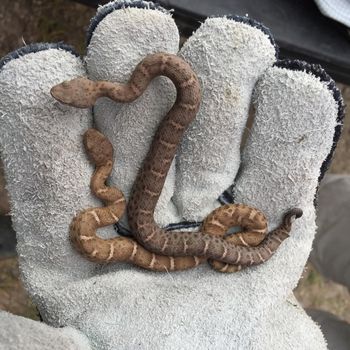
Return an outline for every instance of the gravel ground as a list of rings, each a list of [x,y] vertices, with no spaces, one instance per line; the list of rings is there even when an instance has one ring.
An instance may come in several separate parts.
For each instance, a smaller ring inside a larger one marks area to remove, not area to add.
[[[90,19],[94,14],[94,10],[67,0],[0,0],[0,52],[1,56],[25,44],[40,41],[64,41],[75,46],[80,53],[84,52],[85,31]],[[350,296],[347,288],[324,279],[310,264],[306,267],[304,275],[295,291],[295,295],[301,304],[305,307],[317,308],[334,313],[341,318],[350,322]],[[37,311],[26,294],[20,282],[16,256],[6,256],[2,253],[0,240],[0,309],[31,318],[38,319]],[[344,131],[331,166],[331,173],[350,173],[350,161],[348,156],[350,147],[350,116],[348,111],[345,121]],[[2,190],[1,162],[0,164],[0,213],[8,212],[6,195]],[[339,84],[347,105],[350,105],[350,87]],[[4,230],[8,230],[7,234],[13,235],[6,226],[2,226],[0,221],[0,228],[1,236],[4,237]]]

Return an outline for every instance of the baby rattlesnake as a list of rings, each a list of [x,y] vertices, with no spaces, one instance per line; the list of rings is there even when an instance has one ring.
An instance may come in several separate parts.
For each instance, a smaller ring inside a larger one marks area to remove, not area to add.
[[[124,84],[113,83],[105,81],[94,81],[84,78],[77,78],[57,85],[51,89],[51,93],[58,101],[75,107],[84,108],[93,106],[99,97],[108,97],[117,102],[131,102],[141,96],[151,81],[158,76],[167,76],[174,84],[177,91],[177,100],[159,125],[148,153],[139,172],[134,184],[127,208],[129,225],[134,234],[135,239],[144,247],[154,253],[176,257],[193,256],[206,258],[231,265],[244,266],[256,265],[264,262],[270,258],[280,245],[289,235],[293,219],[301,217],[303,211],[298,208],[291,209],[284,215],[281,225],[266,236],[256,247],[252,247],[248,244],[240,246],[233,244],[230,239],[209,234],[205,227],[199,232],[169,232],[158,226],[154,220],[154,211],[175,153],[185,131],[196,115],[200,105],[200,89],[198,79],[188,64],[178,56],[164,53],[156,53],[148,56],[137,65],[128,83]],[[258,219],[258,211],[253,208],[237,205],[233,207],[222,206],[210,216],[221,226],[220,217],[234,217],[237,225],[253,222]]]

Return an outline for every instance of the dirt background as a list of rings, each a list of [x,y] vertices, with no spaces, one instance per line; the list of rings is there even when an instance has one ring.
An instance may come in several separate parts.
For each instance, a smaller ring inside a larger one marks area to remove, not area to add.
[[[85,31],[95,10],[68,0],[0,0],[0,57],[26,43],[27,44],[40,41],[52,42],[63,41],[72,45],[83,55],[85,48]],[[305,269],[304,275],[294,293],[301,304],[308,308],[317,308],[334,313],[341,318],[350,322],[350,297],[348,289],[331,281],[326,279],[317,272],[309,263]],[[16,256],[0,258],[0,309],[6,310],[15,314],[39,320],[39,315],[24,290],[20,281]],[[350,143],[350,116],[348,112],[345,119],[345,127],[331,166],[331,173],[350,173],[350,161],[349,157]],[[6,193],[3,189],[4,180],[1,174],[1,163],[0,165],[0,214],[4,215],[8,210],[8,205]],[[343,93],[346,105],[350,103],[350,87],[338,84]]]

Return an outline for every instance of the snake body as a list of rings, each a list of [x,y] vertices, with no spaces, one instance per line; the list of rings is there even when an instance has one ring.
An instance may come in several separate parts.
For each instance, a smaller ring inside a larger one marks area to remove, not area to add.
[[[111,144],[107,138],[95,129],[88,129],[84,135],[84,145],[90,160],[97,166],[92,176],[90,186],[93,193],[105,203],[105,207],[90,208],[82,211],[75,216],[70,226],[70,238],[75,248],[89,260],[102,263],[117,261],[122,262],[129,262],[146,269],[157,271],[168,271],[183,270],[194,267],[206,260],[195,256],[178,257],[174,257],[158,255],[145,249],[135,241],[129,238],[123,237],[117,237],[109,239],[103,239],[96,235],[97,229],[105,226],[112,225],[117,222],[124,212],[126,207],[125,199],[121,191],[114,187],[108,187],[105,183],[112,170],[113,164],[113,149]]]
[[[210,234],[207,228],[198,232],[168,232],[156,224],[154,218],[154,211],[175,153],[185,131],[195,117],[199,108],[200,100],[200,89],[198,79],[188,64],[176,55],[160,53],[147,56],[137,65],[128,83],[124,84],[113,83],[105,81],[92,81],[85,78],[77,78],[57,85],[51,89],[51,94],[59,101],[76,107],[85,108],[93,106],[99,97],[108,97],[117,102],[131,102],[141,96],[151,81],[158,76],[166,76],[173,82],[177,90],[177,99],[171,109],[161,122],[154,137],[148,153],[139,171],[133,187],[127,210],[129,225],[134,234],[135,239],[143,246],[154,253],[171,256],[199,256],[231,265],[243,266],[256,265],[264,262],[270,258],[280,245],[289,235],[293,218],[299,218],[302,214],[301,209],[293,208],[284,215],[281,225],[269,234],[255,248],[248,245],[237,246],[228,239]],[[249,207],[236,205],[235,207],[222,207],[211,216],[218,226],[222,225],[221,217],[234,218],[235,224],[244,227],[253,223],[258,219],[256,210]]]
[[[183,270],[197,266],[207,258],[194,256],[174,257],[155,254],[145,249],[134,240],[123,237],[104,239],[97,236],[97,229],[106,226],[116,223],[123,214],[126,206],[125,199],[121,191],[114,187],[105,186],[113,167],[113,149],[111,144],[105,136],[95,129],[88,129],[85,133],[83,139],[85,149],[90,159],[96,168],[91,178],[90,188],[93,194],[104,202],[106,206],[86,209],[74,217],[70,226],[70,237],[74,247],[83,255],[92,261],[103,263],[113,262],[130,262],[140,267],[156,271],[170,271]],[[241,204],[233,204],[218,208],[208,216],[203,224],[203,230],[219,237],[224,236],[228,228],[237,224],[238,214],[244,219],[240,221],[245,231],[227,237],[226,239],[238,245],[257,245],[265,236],[267,232],[267,220],[260,211]],[[240,269],[240,266],[226,264],[216,261],[211,261],[212,266],[217,270],[223,272],[234,272]],[[249,216],[254,212],[254,220],[249,220]],[[231,215],[221,215],[225,212]],[[236,215],[232,215],[235,211]]]

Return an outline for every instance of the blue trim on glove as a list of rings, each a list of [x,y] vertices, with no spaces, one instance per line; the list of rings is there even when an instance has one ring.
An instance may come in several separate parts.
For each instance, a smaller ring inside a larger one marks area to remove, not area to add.
[[[270,29],[263,24],[251,18],[244,16],[232,15],[227,16],[228,20],[229,19],[249,25],[260,30],[266,35],[267,35],[271,43],[274,47],[276,52],[275,56],[277,60],[279,53],[279,48],[273,37],[272,33],[271,33]]]

